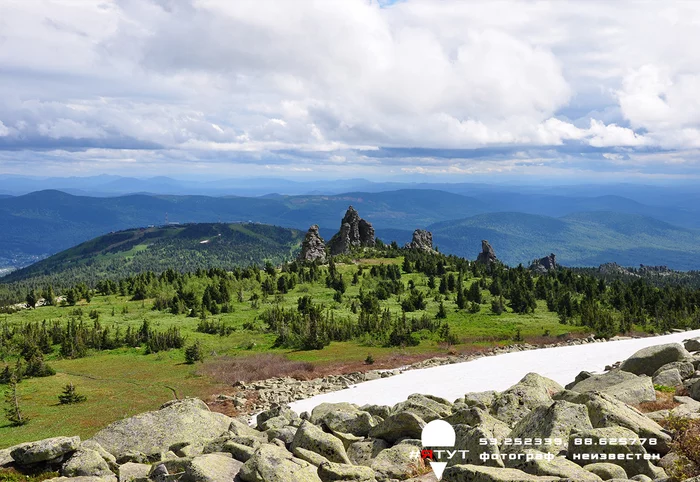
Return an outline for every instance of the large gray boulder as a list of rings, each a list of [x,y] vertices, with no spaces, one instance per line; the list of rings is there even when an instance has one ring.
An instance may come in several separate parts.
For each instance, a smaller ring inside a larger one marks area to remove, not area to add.
[[[366,437],[370,431],[376,424],[375,420],[369,412],[363,411],[351,404],[347,403],[322,403],[313,409],[309,421],[314,424],[323,426],[332,431],[336,432],[349,433],[358,436]]]
[[[535,373],[529,373],[515,385],[496,396],[491,408],[492,415],[504,422],[512,426],[535,408],[544,405],[550,405],[553,401],[552,396],[564,390],[562,386],[552,380]]]
[[[144,464],[129,462],[119,466],[119,482],[131,482],[138,479],[146,479],[149,474],[152,466],[148,464]]]
[[[372,438],[377,438],[382,439],[392,444],[402,438],[407,438],[420,439],[422,431],[426,424],[420,417],[411,412],[400,412],[390,416],[371,429],[369,435]]]
[[[482,392],[471,392],[464,395],[461,400],[461,403],[463,403],[470,407],[477,407],[485,410],[489,409],[497,395],[498,392],[494,391],[484,391]]]
[[[419,394],[412,394],[406,400],[395,405],[392,410],[392,413],[410,412],[416,415],[426,422],[447,417],[452,413],[452,405],[449,401],[430,396]]]
[[[656,373],[653,377],[653,384],[668,387],[677,387],[683,385],[683,379],[681,374],[678,368],[672,368]]]
[[[684,343],[684,348],[689,352],[696,352],[700,351],[700,336],[699,338],[695,338],[687,340]]]
[[[482,250],[477,256],[476,262],[488,266],[498,261],[497,257],[493,248],[487,240],[482,240]]]
[[[541,476],[554,476],[574,481],[585,482],[602,482],[601,477],[585,470],[577,464],[568,460],[564,456],[548,457],[549,454],[530,448],[526,448],[521,452],[527,456],[523,458],[512,459],[506,458],[506,466],[509,468],[517,469],[532,475]]]
[[[238,475],[242,482],[322,482],[317,473],[316,466],[295,457],[285,449],[273,444],[263,444],[242,467]]]
[[[384,480],[393,479],[404,480],[416,474],[417,469],[423,468],[423,460],[414,458],[416,451],[420,449],[414,445],[404,443],[400,443],[396,445],[380,452],[377,457],[373,460],[370,467],[375,471],[378,480]]]
[[[353,464],[370,466],[374,458],[383,450],[389,448],[389,444],[385,441],[381,439],[366,439],[366,440],[355,442],[348,447],[347,452],[349,458]]]
[[[457,410],[451,415],[443,419],[452,425],[462,424],[483,429],[486,433],[490,434],[489,437],[501,440],[507,437],[510,433],[512,429],[509,425],[494,417],[487,412],[475,406],[470,408],[465,408]]]
[[[591,455],[599,456],[605,453],[608,457],[612,454],[621,459],[615,459],[615,464],[623,468],[629,477],[641,474],[654,478],[664,474],[662,469],[654,466],[650,461],[644,459],[647,453],[643,446],[638,444],[610,444],[611,439],[637,440],[640,436],[634,432],[622,427],[608,427],[606,428],[597,428],[579,432],[570,436],[567,458],[583,466],[588,465],[591,461]],[[593,443],[583,443],[588,439]]]
[[[626,403],[634,405],[642,403],[656,400],[656,394],[651,378],[646,376],[641,377],[629,372],[620,370],[612,370],[603,374],[594,374],[569,387],[570,390],[582,393],[597,391],[607,393]]]
[[[208,407],[199,399],[184,399],[164,405],[160,410],[144,413],[112,423],[107,427],[94,435],[93,440],[97,442],[108,452],[119,458],[127,452],[140,452],[146,454],[167,452],[172,445],[181,444],[203,443],[226,433],[233,419],[222,414],[209,411]]]
[[[22,444],[14,448],[10,453],[10,455],[18,465],[29,465],[41,462],[57,459],[75,451],[79,448],[81,443],[80,437],[56,437],[28,443]]]
[[[324,482],[376,482],[375,474],[373,470],[369,467],[344,464],[340,464],[328,462],[320,464],[317,472],[320,479]]]
[[[504,467],[503,461],[500,455],[500,447],[496,444],[490,444],[482,445],[481,441],[494,438],[493,434],[480,427],[470,427],[467,425],[455,425],[454,428],[456,436],[455,449],[460,450],[464,450],[464,456],[460,455],[448,460],[448,465],[465,464],[485,465],[496,467]]]
[[[646,375],[651,376],[661,367],[669,363],[686,360],[691,358],[690,354],[680,343],[669,343],[671,344],[658,345],[645,348],[640,350],[624,361],[620,366],[621,370],[633,373],[637,375]]]
[[[334,436],[325,432],[318,427],[308,421],[304,421],[298,429],[290,447],[292,451],[297,447],[312,451],[324,457],[331,462],[350,464],[351,463],[341,440]]]
[[[73,453],[67,461],[62,465],[61,474],[68,477],[85,476],[109,476],[114,475],[110,469],[109,465],[97,451],[83,447],[81,447]]]
[[[233,481],[242,468],[243,463],[236,460],[229,456],[214,453],[195,457],[186,468],[184,475],[180,478],[180,482],[210,482]]]
[[[668,452],[671,438],[660,425],[634,408],[629,406],[609,395],[601,393],[590,393],[585,395],[586,399],[584,403],[588,409],[589,417],[594,428],[614,427],[619,426],[626,428],[636,433],[638,437],[647,439],[644,446],[650,451],[664,454]],[[656,445],[652,444],[652,440],[657,441]]]
[[[539,450],[555,454],[567,449],[568,440],[571,433],[586,430],[593,428],[588,415],[588,411],[586,406],[563,401],[556,401],[549,406],[536,407],[516,424],[508,438],[538,438],[555,440],[560,439],[564,445],[553,443],[539,447]],[[513,445],[509,447],[507,451],[512,451],[524,448]]]
[[[532,475],[517,469],[491,467],[468,464],[456,465],[447,468],[444,473],[443,480],[447,482],[558,482],[562,479],[556,476],[542,476]]]
[[[582,468],[604,480],[617,479],[627,479],[627,472],[621,467],[612,463],[603,462],[601,463],[594,463],[586,465]]]
[[[661,373],[667,370],[674,369],[678,370],[683,380],[690,378],[695,375],[695,367],[692,360],[686,361],[682,361],[669,363],[664,365],[657,370],[653,375],[654,378]]]

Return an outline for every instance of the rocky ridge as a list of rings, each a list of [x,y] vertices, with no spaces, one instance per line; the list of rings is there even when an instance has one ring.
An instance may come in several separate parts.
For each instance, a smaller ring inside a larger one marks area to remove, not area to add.
[[[531,265],[531,269],[539,273],[543,274],[555,269],[557,267],[555,254],[553,252],[549,255],[534,261]]]
[[[423,250],[431,252],[433,251],[433,240],[432,233],[429,231],[420,229],[416,229],[413,233],[412,237],[412,241],[410,243],[406,243],[405,248],[408,249],[416,249]]]
[[[301,251],[298,256],[298,260],[302,261],[311,262],[317,261],[324,264],[326,260],[326,245],[319,233],[319,225],[312,225],[307,232],[301,246]]]
[[[297,414],[281,404],[258,414],[252,427],[247,421],[212,412],[201,400],[189,399],[170,401],[158,410],[115,422],[84,442],[77,437],[57,437],[0,450],[0,465],[61,470],[62,477],[51,481],[186,481],[297,482],[358,481],[363,482],[436,481],[420,455],[423,448],[422,431],[428,423],[442,419],[455,429],[455,449],[462,452],[457,460],[437,451],[432,458],[448,462],[442,481],[451,482],[472,481],[495,482],[536,481],[546,482],[583,481],[645,481],[670,482],[666,470],[678,456],[673,452],[672,435],[655,421],[659,414],[644,414],[631,406],[647,395],[646,386],[668,372],[678,372],[682,384],[692,396],[676,397],[676,412],[700,419],[700,354],[697,350],[700,340],[690,340],[685,343],[653,346],[639,351],[606,374],[581,373],[567,388],[532,372],[506,391],[469,393],[453,401],[416,393],[395,406],[355,405],[347,403],[321,404],[310,413]],[[539,445],[513,444],[507,440],[530,439],[547,441]],[[639,444],[611,444],[612,439],[641,439]],[[589,454],[604,454],[605,461],[590,460]]]
[[[493,248],[487,240],[482,240],[482,251],[478,255],[476,261],[478,263],[484,264],[488,266],[499,261]]]

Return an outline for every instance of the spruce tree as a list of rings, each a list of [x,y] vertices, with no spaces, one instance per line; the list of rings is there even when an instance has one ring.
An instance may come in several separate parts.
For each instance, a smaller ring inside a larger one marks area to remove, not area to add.
[[[86,396],[78,394],[72,382],[65,386],[63,392],[58,397],[60,404],[75,404],[80,403],[86,401]]]
[[[17,388],[18,382],[16,377],[12,374],[10,381],[5,397],[5,416],[12,426],[22,426],[29,422],[30,419],[23,414],[20,405],[20,399]]]

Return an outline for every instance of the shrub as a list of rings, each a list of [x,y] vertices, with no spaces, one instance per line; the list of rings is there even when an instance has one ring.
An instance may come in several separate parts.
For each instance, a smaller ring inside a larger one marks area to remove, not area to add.
[[[672,450],[679,456],[669,471],[669,475],[678,480],[685,480],[700,475],[700,420],[670,416],[667,420],[667,429],[671,430],[674,434],[674,439],[671,445]]]
[[[655,384],[654,387],[655,390],[660,392],[669,393],[675,393],[676,389],[673,387],[664,386],[664,385]]]
[[[198,361],[203,361],[204,357],[203,350],[199,341],[195,341],[192,345],[188,346],[185,351],[185,362],[188,364],[193,364]]]
[[[63,392],[58,397],[59,403],[63,405],[68,404],[74,404],[81,403],[87,400],[86,396],[78,394],[73,383],[69,383],[69,384],[65,386]]]
[[[369,353],[364,362],[366,365],[370,365],[374,364],[375,361],[372,355],[370,354]]]

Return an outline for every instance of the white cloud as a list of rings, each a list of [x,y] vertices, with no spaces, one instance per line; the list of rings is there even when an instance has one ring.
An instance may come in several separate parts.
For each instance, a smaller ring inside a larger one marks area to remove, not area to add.
[[[692,149],[700,146],[700,50],[682,47],[700,43],[700,4],[693,2],[646,3],[642,9],[636,2],[517,2],[407,0],[382,9],[376,1],[278,0],[184,0],[176,2],[157,0],[32,0],[4,0],[0,7],[0,134],[5,141],[21,130],[21,147],[48,144],[60,149],[63,140],[98,141],[119,147],[153,145],[194,160],[209,151],[267,154],[284,150],[327,152],[377,147],[466,149],[509,146],[526,153],[527,146],[554,147],[577,145],[602,149],[635,148]]]

